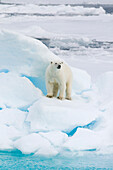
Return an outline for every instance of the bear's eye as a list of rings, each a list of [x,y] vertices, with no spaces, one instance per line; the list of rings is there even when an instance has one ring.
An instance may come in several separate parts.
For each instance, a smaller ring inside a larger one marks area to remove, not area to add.
[[[63,64],[63,62],[59,63],[62,64]]]

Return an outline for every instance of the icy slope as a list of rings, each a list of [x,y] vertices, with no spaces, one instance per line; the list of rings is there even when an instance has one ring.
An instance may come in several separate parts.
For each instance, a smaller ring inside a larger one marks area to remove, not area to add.
[[[2,58],[2,59],[0,63],[1,72],[3,68],[8,70],[6,71],[10,70],[12,72],[19,74],[24,74],[28,76],[37,76],[41,77],[44,76],[44,71],[46,68],[48,64],[53,58],[57,58],[53,53],[48,50],[46,46],[43,45],[40,41],[34,40],[28,37],[25,37],[21,35],[14,33],[7,32],[1,31],[0,34],[0,48],[3,50],[0,50],[0,55]],[[38,66],[37,68],[37,64],[38,62]]]
[[[68,151],[75,152],[81,150],[90,150],[94,149],[101,153],[105,151],[106,153],[111,148],[113,143],[112,124],[112,107],[113,99],[112,86],[113,82],[111,80],[113,74],[112,72],[102,75],[95,85],[91,83],[91,78],[86,71],[74,68],[72,68],[73,76],[74,77],[73,86],[72,101],[65,100],[61,101],[55,98],[51,99],[45,97],[46,93],[45,80],[45,71],[51,60],[59,59],[53,53],[49,51],[47,47],[39,41],[33,39],[19,34],[5,31],[1,31],[0,34],[0,102],[0,150],[10,150],[17,149],[26,155],[31,153],[41,155],[54,155]]]

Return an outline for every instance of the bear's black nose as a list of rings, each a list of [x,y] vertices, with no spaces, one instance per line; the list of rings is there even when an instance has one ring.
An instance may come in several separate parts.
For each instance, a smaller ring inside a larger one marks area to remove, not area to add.
[[[60,69],[61,67],[61,65],[58,65],[57,69]]]

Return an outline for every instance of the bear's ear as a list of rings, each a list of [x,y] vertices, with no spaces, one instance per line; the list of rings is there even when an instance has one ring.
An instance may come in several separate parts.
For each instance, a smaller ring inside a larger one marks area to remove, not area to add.
[[[53,63],[51,60],[51,65]]]

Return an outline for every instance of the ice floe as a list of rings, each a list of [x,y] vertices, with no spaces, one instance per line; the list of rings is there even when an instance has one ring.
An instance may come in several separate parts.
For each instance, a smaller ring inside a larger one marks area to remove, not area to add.
[[[62,5],[58,5],[54,6],[54,9],[52,5],[48,6],[44,6],[33,4],[17,5],[13,4],[15,5],[1,5],[1,8],[0,13],[10,14],[11,13],[15,13],[16,15],[19,14],[26,15],[24,14],[28,15],[31,14],[40,16],[41,14],[42,16],[47,15],[51,16],[58,15],[56,16],[63,15],[72,15],[70,16],[77,15],[96,15],[105,14],[105,10],[101,7],[97,8],[92,7],[90,8],[86,7],[88,8],[82,6],[78,6]]]
[[[112,105],[113,101],[112,84],[113,72],[104,73],[94,85],[91,81],[91,77],[86,71],[75,68],[72,68],[74,80],[73,81],[73,86],[72,101],[64,100],[62,101],[55,98],[50,99],[46,97],[45,76],[45,71],[51,60],[60,59],[52,53],[46,46],[39,41],[33,39],[19,34],[6,31],[0,31],[0,103],[0,150],[9,150],[18,149],[24,154],[35,154],[48,156],[51,155],[56,155],[66,150],[73,152],[88,150],[103,151],[112,146],[113,142],[112,141],[113,137],[112,130],[112,120],[113,116],[112,112],[113,108]]]

